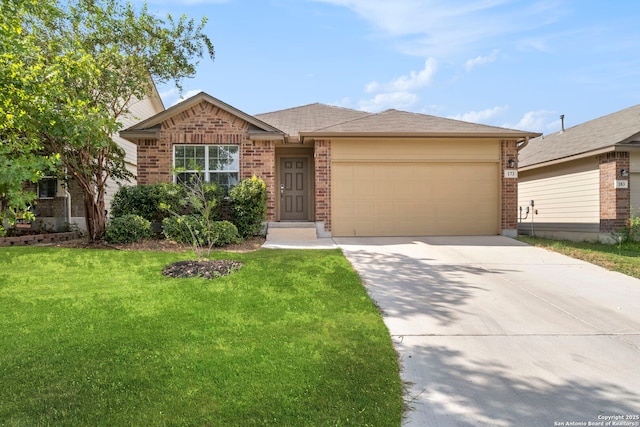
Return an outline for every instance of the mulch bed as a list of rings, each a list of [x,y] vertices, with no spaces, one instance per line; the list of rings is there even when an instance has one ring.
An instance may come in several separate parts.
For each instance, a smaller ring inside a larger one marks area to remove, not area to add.
[[[125,244],[110,244],[104,241],[96,242],[89,242],[85,239],[77,239],[68,241],[56,243],[52,246],[61,247],[88,249],[101,249],[124,250],[148,251],[165,252],[187,252],[193,249],[192,245],[179,243],[162,239],[151,239],[140,242]],[[237,252],[241,253],[254,251],[260,249],[265,242],[265,238],[261,236],[257,236],[237,244],[233,244],[221,247],[214,247],[212,251]]]
[[[162,271],[163,275],[175,278],[185,278],[196,277],[209,279],[213,279],[217,277],[226,276],[235,272],[242,266],[241,262],[233,260],[186,260],[174,263],[166,267]]]

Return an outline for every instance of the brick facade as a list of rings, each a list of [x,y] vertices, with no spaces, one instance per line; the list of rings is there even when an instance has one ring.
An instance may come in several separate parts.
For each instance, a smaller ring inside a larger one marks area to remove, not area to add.
[[[505,178],[503,171],[506,169],[510,169],[508,163],[510,159],[516,160],[516,166],[512,169],[517,169],[517,161],[518,157],[516,140],[503,140],[501,144],[501,168],[500,172],[501,192],[501,227],[502,233],[509,232],[508,230],[513,230],[514,238],[517,233],[518,223],[518,179],[512,178]]]
[[[324,228],[326,232],[331,232],[331,142],[328,140],[316,140],[314,149],[315,163],[314,179],[315,181],[315,222],[324,222]]]
[[[275,220],[275,141],[255,141],[250,139],[249,130],[250,124],[238,117],[210,103],[203,101],[162,122],[159,140],[141,140],[138,144],[138,173],[137,180],[139,184],[148,184],[166,182],[172,182],[173,154],[173,146],[179,144],[236,145],[240,146],[240,179],[256,176],[264,180],[269,194],[267,205],[267,220],[271,221]]]
[[[623,169],[629,171],[630,161],[628,152],[612,152],[599,156],[600,185],[600,232],[603,233],[611,232],[625,227],[630,217],[630,187],[614,189],[614,182],[617,180],[629,180],[629,177],[622,177],[619,172]]]
[[[203,100],[169,116],[161,116],[156,123],[161,128],[156,139],[137,139],[138,160],[137,177],[138,184],[148,184],[172,181],[173,153],[176,144],[238,145],[240,154],[240,178],[245,179],[254,175],[264,180],[267,186],[268,195],[267,208],[267,221],[276,221],[277,199],[279,197],[276,159],[276,150],[280,156],[293,150],[276,140],[253,139],[251,131],[255,131],[257,125],[245,115],[239,117],[222,106]],[[310,163],[313,182],[312,193],[313,216],[308,219],[324,223],[324,229],[327,233],[332,231],[331,208],[332,177],[331,164],[332,158],[331,141],[327,138],[317,137],[313,143],[313,162]],[[500,183],[501,189],[500,231],[508,235],[517,233],[517,178],[504,178],[502,171],[509,168],[507,163],[511,159],[517,160],[517,140],[501,141]],[[306,155],[310,155],[311,151],[304,148]]]

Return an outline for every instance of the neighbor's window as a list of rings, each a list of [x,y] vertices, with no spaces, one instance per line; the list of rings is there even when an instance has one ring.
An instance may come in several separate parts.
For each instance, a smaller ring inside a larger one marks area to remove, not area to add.
[[[38,183],[38,198],[43,199],[47,199],[56,197],[57,189],[57,179],[52,177],[43,177]]]
[[[191,177],[198,173],[203,173],[205,181],[216,183],[227,191],[237,183],[239,179],[239,145],[174,145],[174,167],[179,170],[176,177],[177,183],[188,183]]]

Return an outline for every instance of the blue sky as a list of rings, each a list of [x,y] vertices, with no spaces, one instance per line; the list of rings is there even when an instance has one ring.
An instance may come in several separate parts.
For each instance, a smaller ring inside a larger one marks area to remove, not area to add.
[[[205,30],[217,48],[215,61],[202,59],[195,78],[184,81],[184,97],[203,91],[250,114],[263,113],[317,102],[374,112],[391,108],[548,134],[560,130],[559,115],[564,114],[566,128],[640,103],[640,3],[636,0],[474,0],[148,0],[149,10],[162,16],[168,13],[210,19]],[[159,90],[167,108],[181,96],[173,88],[161,86]]]

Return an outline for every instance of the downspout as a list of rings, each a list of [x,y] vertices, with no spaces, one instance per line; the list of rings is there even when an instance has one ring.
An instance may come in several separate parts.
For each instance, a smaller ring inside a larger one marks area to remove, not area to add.
[[[71,224],[71,216],[72,212],[71,205],[71,195],[69,191],[68,190],[68,180],[64,190],[65,198],[65,211],[66,223],[70,228]],[[67,177],[67,168],[65,168],[65,177]]]
[[[71,196],[68,190],[65,188],[66,208],[65,217],[66,215],[66,224],[71,225]]]

